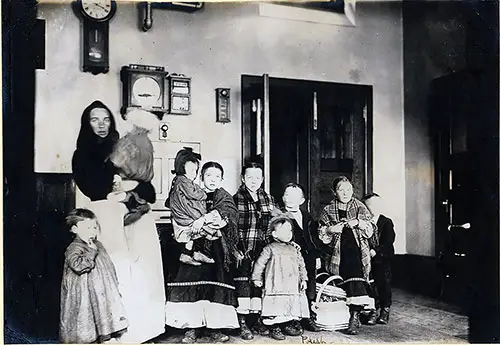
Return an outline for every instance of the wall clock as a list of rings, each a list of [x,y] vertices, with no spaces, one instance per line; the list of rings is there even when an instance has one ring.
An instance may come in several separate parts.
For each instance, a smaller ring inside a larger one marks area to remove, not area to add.
[[[167,107],[166,103],[167,99],[166,94],[167,91],[165,86],[167,73],[164,67],[132,64],[131,65],[122,67],[120,74],[123,89],[123,93],[121,113],[124,114],[130,107],[140,108],[154,113],[162,118],[163,114],[167,112]]]
[[[109,69],[109,22],[116,13],[116,1],[110,0],[78,0],[72,3],[74,12],[82,20],[83,26],[83,36],[82,55],[83,65],[82,70],[85,72],[91,72],[92,74],[107,73]]]

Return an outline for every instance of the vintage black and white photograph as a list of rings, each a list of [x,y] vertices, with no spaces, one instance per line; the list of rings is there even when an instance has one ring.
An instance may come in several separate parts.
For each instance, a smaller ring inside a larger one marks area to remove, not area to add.
[[[181,2],[120,0],[2,0],[4,344],[174,343],[297,344],[356,343],[500,343],[499,0],[424,0],[236,1]]]

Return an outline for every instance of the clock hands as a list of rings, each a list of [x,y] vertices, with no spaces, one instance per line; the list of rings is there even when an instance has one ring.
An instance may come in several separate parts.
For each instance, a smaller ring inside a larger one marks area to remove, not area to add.
[[[97,3],[94,4],[98,7],[99,7],[104,10],[108,10],[106,8]]]

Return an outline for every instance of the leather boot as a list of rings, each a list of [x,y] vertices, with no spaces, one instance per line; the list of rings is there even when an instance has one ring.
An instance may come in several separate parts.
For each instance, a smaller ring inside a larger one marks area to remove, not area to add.
[[[358,329],[360,324],[359,317],[359,313],[361,312],[352,310],[350,312],[350,317],[347,332],[347,334],[354,335],[358,334],[357,327]]]
[[[383,308],[382,309],[380,315],[377,321],[378,324],[387,324],[389,320],[390,311],[390,307],[385,307]]]
[[[254,336],[252,332],[249,328],[246,323],[245,315],[238,315],[238,319],[240,327],[240,335],[243,340],[251,340],[255,337]]]
[[[370,313],[366,322],[367,325],[375,325],[377,322],[377,316],[379,315],[380,311],[378,308],[376,311],[373,311]]]
[[[253,327],[252,330],[255,333],[257,333],[262,336],[266,336],[269,335],[269,328],[265,325],[264,324],[261,317],[258,317],[258,318]]]

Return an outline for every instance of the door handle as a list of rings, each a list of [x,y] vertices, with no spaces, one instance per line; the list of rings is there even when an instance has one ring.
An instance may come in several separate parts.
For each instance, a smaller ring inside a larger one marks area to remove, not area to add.
[[[457,225],[452,224],[448,225],[448,230],[451,230],[451,228],[461,228],[467,230],[471,228],[471,224],[469,223],[463,223],[465,224]]]

